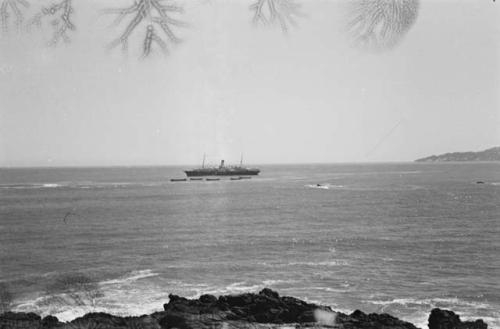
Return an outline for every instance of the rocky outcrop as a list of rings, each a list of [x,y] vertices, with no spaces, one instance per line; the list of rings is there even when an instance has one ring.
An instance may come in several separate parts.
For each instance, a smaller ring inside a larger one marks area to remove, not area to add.
[[[41,321],[42,321],[41,317],[36,314],[32,313],[21,313],[7,312],[0,315],[0,329],[15,328],[37,328],[41,327]]]
[[[179,315],[185,318],[190,318],[184,315],[206,315],[209,317],[214,317],[216,321],[234,320],[261,323],[295,323],[314,322],[314,310],[333,311],[326,307],[310,304],[292,297],[280,297],[277,292],[267,289],[263,289],[260,293],[256,294],[249,293],[232,296],[221,296],[217,299],[215,296],[207,295],[201,296],[199,300],[189,300],[178,296],[170,295],[170,302],[164,305],[165,312],[172,315]]]
[[[446,310],[442,310],[438,308],[432,310],[428,321],[428,325],[429,329],[487,329],[487,324],[480,319],[475,321],[470,321],[462,322],[459,316],[453,312]]]
[[[164,311],[138,317],[121,317],[103,313],[89,313],[68,323],[63,323],[53,316],[41,317],[33,313],[14,313],[10,312],[0,315],[0,329],[128,329],[192,329],[235,329],[252,328],[256,329],[311,328],[373,329],[417,329],[414,325],[387,314],[366,314],[358,310],[348,315],[340,312],[333,311],[330,307],[308,303],[293,297],[282,297],[276,292],[269,289],[264,289],[257,294],[251,293],[216,297],[211,295],[203,295],[198,299],[189,299],[174,295],[169,295],[169,302],[164,305]],[[434,309],[429,319],[429,329],[487,329],[486,324],[480,320],[473,322],[461,322],[458,316],[450,311]]]

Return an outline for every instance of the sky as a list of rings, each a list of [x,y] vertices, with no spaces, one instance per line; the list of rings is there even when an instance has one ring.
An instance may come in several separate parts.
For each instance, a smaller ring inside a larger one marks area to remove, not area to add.
[[[346,6],[341,0],[300,0],[302,15],[286,34],[278,28],[252,25],[251,0],[186,0],[184,13],[177,15],[188,25],[174,29],[183,42],[171,47],[168,56],[155,51],[150,57],[140,58],[142,29],[131,37],[128,54],[107,47],[124,29],[123,25],[112,26],[113,16],[102,13],[105,8],[124,7],[126,0],[74,1],[74,22],[76,30],[71,32],[71,43],[47,47],[51,27],[49,23],[28,33],[12,31],[0,35],[0,166],[66,166],[179,165],[200,163],[205,153],[209,162],[217,163],[221,158],[231,163],[239,162],[242,153],[246,164],[411,161],[420,157],[454,151],[477,151],[500,145],[500,4],[487,0],[421,0],[417,19],[409,31],[394,48],[374,51],[353,46],[345,32]],[[25,16],[35,13],[37,1]]]

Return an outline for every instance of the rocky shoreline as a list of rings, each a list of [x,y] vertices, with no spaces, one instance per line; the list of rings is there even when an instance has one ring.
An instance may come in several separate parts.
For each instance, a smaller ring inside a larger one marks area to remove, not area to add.
[[[174,295],[169,295],[169,302],[164,305],[164,311],[136,317],[123,317],[102,313],[91,313],[67,323],[61,322],[55,317],[49,316],[42,318],[38,315],[33,313],[20,313],[8,312],[0,315],[0,329],[49,329],[53,328],[72,329],[166,329],[174,328],[183,329],[221,329],[244,328],[263,329],[322,328],[367,329],[377,328],[386,329],[417,329],[414,325],[387,314],[366,314],[358,310],[348,314],[336,312],[329,307],[305,302],[293,297],[282,297],[276,292],[267,288],[257,293],[249,293],[238,295],[229,295],[217,297],[210,295],[203,295],[198,299],[188,299]],[[486,329],[488,325],[481,320],[464,322],[452,311],[437,309],[433,309],[430,314],[428,322],[429,329]]]

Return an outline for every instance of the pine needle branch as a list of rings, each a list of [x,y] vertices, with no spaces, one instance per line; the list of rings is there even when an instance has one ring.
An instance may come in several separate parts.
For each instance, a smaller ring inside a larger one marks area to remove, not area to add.
[[[258,0],[250,6],[250,10],[254,12],[252,22],[257,25],[261,24],[267,26],[279,25],[281,29],[284,33],[288,33],[290,25],[297,26],[296,18],[304,15],[300,11],[301,6],[293,0]]]
[[[416,19],[418,12],[419,0],[353,0],[350,5],[347,27],[347,31],[351,38],[354,46],[362,48],[375,49],[381,49],[390,48],[399,43],[412,26]]]
[[[15,25],[17,28],[21,27],[24,19],[23,10],[29,7],[31,5],[25,0],[4,0],[0,2],[0,23],[2,30],[2,32],[7,33],[9,30],[10,25],[9,21],[11,17],[15,17]]]
[[[120,45],[124,52],[128,51],[129,40],[136,30],[141,29],[143,25],[145,28],[142,50],[142,58],[150,56],[153,52],[155,44],[161,49],[163,53],[168,53],[168,45],[167,40],[171,43],[178,43],[181,41],[174,32],[173,27],[184,27],[188,25],[175,18],[171,17],[171,13],[183,13],[183,8],[168,1],[164,0],[137,0],[134,5],[124,8],[105,9],[104,13],[117,15],[113,25],[118,25],[129,18],[128,22],[119,37],[111,42],[108,46],[110,50]]]

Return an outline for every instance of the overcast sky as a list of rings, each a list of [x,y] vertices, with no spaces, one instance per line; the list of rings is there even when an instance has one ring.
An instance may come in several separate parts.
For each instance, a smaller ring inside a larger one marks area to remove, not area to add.
[[[343,7],[339,1],[298,0],[305,16],[299,19],[299,26],[284,35],[280,30],[255,27],[251,23],[250,0],[187,1],[185,13],[180,18],[189,23],[189,27],[176,30],[184,42],[172,48],[169,56],[158,55],[139,61],[140,39],[131,40],[129,57],[123,56],[119,50],[106,51],[104,46],[120,34],[120,27],[108,27],[113,18],[98,15],[98,11],[127,1],[75,1],[75,22],[77,29],[70,44],[54,48],[44,47],[49,26],[42,32],[4,34],[0,39],[0,166],[143,165],[197,164],[205,153],[215,163],[221,158],[237,163],[242,152],[248,164],[272,163],[408,161],[424,156],[452,151],[480,150],[500,144],[500,4],[489,0],[422,0],[416,23],[398,46],[390,50],[374,52],[351,48],[343,32]]]

